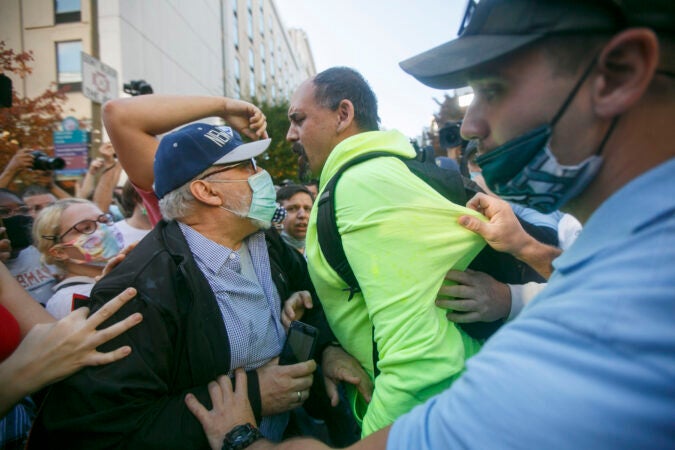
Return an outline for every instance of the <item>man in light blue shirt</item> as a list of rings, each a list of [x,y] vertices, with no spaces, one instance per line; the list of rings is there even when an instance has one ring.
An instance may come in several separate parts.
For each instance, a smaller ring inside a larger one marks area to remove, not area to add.
[[[516,319],[503,327],[467,364],[467,370],[452,387],[401,417],[392,425],[359,442],[353,448],[423,449],[484,448],[672,448],[675,443],[675,182],[675,36],[675,3],[671,0],[546,0],[484,0],[470,3],[458,38],[401,63],[403,69],[429,86],[447,89],[469,84],[476,95],[462,123],[463,138],[478,140],[478,162],[489,188],[503,198],[547,213],[562,206],[584,224],[584,230],[571,248],[556,261],[548,286]],[[502,200],[479,194],[468,205],[486,215],[488,222],[460,216],[460,223],[484,236],[493,247],[534,263],[548,256],[524,239],[502,233],[511,219]],[[234,403],[229,383],[219,386],[226,409]],[[293,448],[322,448],[310,440],[293,442]],[[207,434],[215,434],[215,423],[200,415]],[[246,417],[219,426],[236,431]],[[265,441],[258,440],[246,448],[274,448]],[[225,433],[224,448],[230,448],[233,435]]]

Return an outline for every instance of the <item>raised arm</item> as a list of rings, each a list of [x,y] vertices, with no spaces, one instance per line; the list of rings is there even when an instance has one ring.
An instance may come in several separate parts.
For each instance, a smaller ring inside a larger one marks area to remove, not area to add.
[[[112,143],[117,153],[119,161],[134,185],[146,191],[150,191],[154,180],[153,167],[154,156],[158,145],[157,136],[190,122],[210,117],[220,117],[242,134],[252,139],[267,138],[265,116],[259,108],[247,102],[223,97],[189,96],[146,95],[129,98],[112,100],[103,106],[103,120]]]

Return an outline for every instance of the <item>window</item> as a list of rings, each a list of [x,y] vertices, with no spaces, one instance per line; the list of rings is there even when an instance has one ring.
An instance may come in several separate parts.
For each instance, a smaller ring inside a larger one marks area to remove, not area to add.
[[[55,22],[57,24],[62,23],[77,22],[81,22],[81,7],[80,0],[54,0]]]
[[[81,91],[82,87],[81,59],[82,45],[82,41],[69,41],[65,42],[56,42],[57,79],[59,88],[67,86],[70,88],[70,92]]]
[[[235,56],[234,61],[234,79],[235,77],[234,90],[235,98],[240,98],[241,94],[240,87],[241,76],[240,71],[240,61],[238,56]]]
[[[266,78],[265,49],[265,45],[261,41],[260,46],[260,57],[261,61],[260,68],[260,73],[261,83],[264,88],[266,85]]]
[[[265,23],[264,18],[264,14],[263,5],[264,1],[262,0],[261,0],[259,10],[259,31],[261,35],[264,35]]]
[[[255,64],[255,58],[254,54],[253,49],[249,48],[249,66],[251,70],[254,70]]]
[[[235,10],[233,17],[233,31],[232,29],[233,35],[233,42],[236,50],[239,46],[239,36],[238,17],[236,12]]]
[[[235,57],[234,60],[234,72],[235,78],[239,81],[241,77],[240,74],[240,62],[238,57]]]
[[[248,9],[247,19],[247,28],[248,37],[252,42],[253,36],[253,17],[251,9]]]
[[[273,79],[275,75],[275,69],[274,52],[273,48],[271,49],[270,50],[270,59],[269,63],[270,69],[270,74]]]
[[[249,75],[249,95],[251,98],[255,96],[256,93],[255,72],[253,68],[251,68]]]

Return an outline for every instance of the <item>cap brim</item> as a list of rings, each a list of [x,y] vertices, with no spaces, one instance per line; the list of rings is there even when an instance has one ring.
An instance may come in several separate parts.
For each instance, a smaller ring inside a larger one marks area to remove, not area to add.
[[[466,86],[468,72],[481,65],[496,59],[541,38],[540,34],[530,34],[526,35],[466,35],[429,50],[399,63],[401,68],[427,86],[440,89],[451,89]]]
[[[272,141],[269,137],[268,139],[264,139],[247,143],[240,145],[232,151],[213,163],[215,165],[244,161],[248,159],[254,158],[266,151]]]

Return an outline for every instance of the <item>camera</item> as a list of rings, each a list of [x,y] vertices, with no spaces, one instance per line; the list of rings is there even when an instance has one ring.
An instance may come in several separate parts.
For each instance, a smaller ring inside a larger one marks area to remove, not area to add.
[[[63,169],[66,165],[65,160],[61,158],[57,157],[52,157],[41,151],[38,150],[31,152],[33,157],[33,161],[32,170],[58,170]]]
[[[152,94],[153,92],[151,85],[144,80],[133,80],[129,83],[124,83],[123,86],[124,92],[134,96]]]
[[[460,133],[461,121],[456,122],[447,122],[439,131],[439,142],[442,148],[451,148],[459,146],[465,144],[466,141],[463,140]]]

